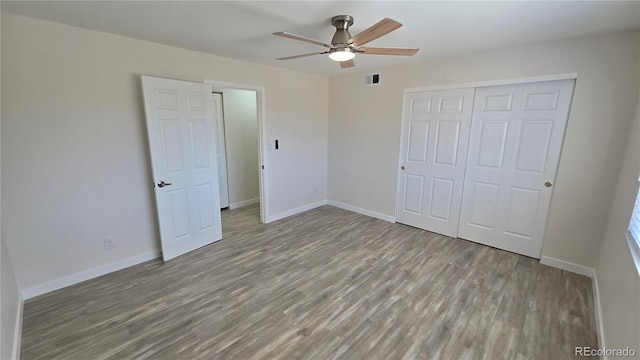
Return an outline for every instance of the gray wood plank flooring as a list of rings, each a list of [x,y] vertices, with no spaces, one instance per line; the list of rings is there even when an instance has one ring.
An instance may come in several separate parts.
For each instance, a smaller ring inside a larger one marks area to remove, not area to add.
[[[539,264],[535,259],[326,206],[270,224],[260,224],[257,205],[223,212],[223,240],[165,263],[154,260],[29,300],[25,303],[21,359],[528,359],[572,359],[575,346],[597,347],[591,279]]]

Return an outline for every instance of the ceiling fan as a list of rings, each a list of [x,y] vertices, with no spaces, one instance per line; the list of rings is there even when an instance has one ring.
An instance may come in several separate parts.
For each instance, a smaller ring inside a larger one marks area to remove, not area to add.
[[[323,54],[329,54],[330,59],[340,62],[341,68],[347,68],[355,66],[353,59],[358,52],[367,55],[392,55],[411,56],[418,52],[420,49],[364,47],[364,45],[401,27],[402,24],[392,19],[386,18],[377,23],[356,35],[352,37],[348,30],[353,23],[353,17],[348,15],[340,15],[332,17],[331,24],[337,28],[330,44],[305,37],[285,32],[275,32],[274,35],[307,42],[326,47],[329,49],[325,51],[278,58],[276,60],[287,60]]]

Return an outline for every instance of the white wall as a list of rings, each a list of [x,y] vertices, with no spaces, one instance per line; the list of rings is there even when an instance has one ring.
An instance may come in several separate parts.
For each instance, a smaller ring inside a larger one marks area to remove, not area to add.
[[[610,348],[620,348],[633,347],[636,351],[636,358],[640,358],[640,277],[631,256],[625,237],[638,189],[638,177],[640,173],[640,98],[638,98],[635,120],[627,136],[628,140],[622,168],[616,182],[616,177],[612,177],[612,181],[615,186],[615,193],[601,245],[599,249],[595,268],[600,292],[601,305],[606,346]]]
[[[520,78],[554,74],[578,72],[578,78],[549,216],[543,255],[589,267],[594,266],[613,193],[612,179],[618,174],[624,149],[624,138],[637,101],[640,54],[638,32],[626,32],[525,46],[465,55],[395,68],[380,69],[381,85],[364,87],[364,73],[355,73],[330,78],[328,199],[388,215],[394,215],[403,92],[405,88]]]
[[[2,215],[0,209],[0,359],[13,359],[18,358],[20,331],[21,327],[22,301],[19,287],[16,278],[12,260],[6,245],[6,238],[3,233],[2,228]],[[2,171],[0,165],[0,189],[1,187],[1,175]],[[1,115],[0,118],[0,129],[2,128],[1,123]],[[0,68],[1,66],[1,54],[0,56]],[[0,103],[0,115],[1,113],[1,101]],[[2,78],[0,72],[0,83]],[[0,21],[0,30],[1,28],[1,19]],[[0,99],[1,97],[1,88],[0,90]]]
[[[159,248],[140,83],[141,74],[201,82],[205,79],[264,86],[266,97],[266,140],[279,139],[290,145],[277,152],[267,152],[269,214],[276,214],[324,200],[326,194],[328,80],[323,77],[278,69],[15,15],[2,14],[2,210],[4,230],[13,258],[19,283],[26,294],[35,288],[43,289],[68,276],[119,263],[132,257],[153,255]],[[102,242],[105,237],[113,239],[114,249],[104,252]]]
[[[242,203],[259,197],[259,177],[258,168],[259,164],[258,143],[257,100],[255,91],[232,89],[223,89],[223,98],[227,164],[228,175],[229,201],[233,209],[233,204]]]
[[[22,309],[22,301],[18,284],[16,280],[12,259],[6,246],[6,241],[3,236],[0,242],[1,255],[1,280],[0,301],[1,305],[0,314],[1,323],[0,330],[0,359],[13,359],[18,357],[19,347],[20,329]]]

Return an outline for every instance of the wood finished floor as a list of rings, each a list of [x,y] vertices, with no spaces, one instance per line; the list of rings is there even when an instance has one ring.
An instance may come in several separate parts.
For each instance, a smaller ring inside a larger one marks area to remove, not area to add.
[[[537,260],[462,240],[458,240],[326,206],[270,224],[260,224],[257,205],[223,213],[224,240],[166,263],[155,260],[29,300],[25,305],[21,359],[435,359],[573,359],[574,346],[597,347],[591,284],[588,278],[539,264]]]

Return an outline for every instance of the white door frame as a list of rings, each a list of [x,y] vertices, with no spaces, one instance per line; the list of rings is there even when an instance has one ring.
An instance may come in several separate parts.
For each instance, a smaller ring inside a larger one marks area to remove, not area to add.
[[[259,181],[260,215],[261,222],[264,224],[269,217],[267,204],[268,200],[267,191],[268,187],[267,174],[268,169],[266,155],[266,151],[263,147],[266,143],[266,113],[265,86],[253,85],[206,79],[203,79],[203,83],[209,85],[213,88],[223,88],[245,90],[255,91],[257,94],[258,131]]]
[[[420,92],[438,90],[443,90],[467,88],[485,87],[503,85],[514,85],[528,83],[542,82],[560,80],[578,79],[578,73],[573,73],[568,73],[519,78],[476,82],[470,83],[460,83],[410,88],[405,88],[403,94],[416,92]]]

